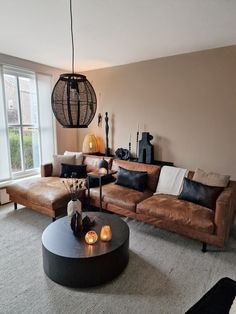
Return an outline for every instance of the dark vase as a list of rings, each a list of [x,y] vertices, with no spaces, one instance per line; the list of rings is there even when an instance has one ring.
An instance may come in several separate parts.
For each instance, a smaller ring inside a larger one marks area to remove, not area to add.
[[[77,237],[79,237],[82,233],[83,229],[82,222],[82,215],[80,213],[76,212],[75,213],[72,217],[71,222],[71,229],[73,230],[73,234]]]

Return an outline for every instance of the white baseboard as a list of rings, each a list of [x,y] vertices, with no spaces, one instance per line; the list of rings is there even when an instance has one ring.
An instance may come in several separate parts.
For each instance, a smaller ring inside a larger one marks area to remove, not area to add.
[[[6,192],[6,190],[7,189],[4,188],[0,189],[0,204],[2,205],[10,202],[10,200],[9,196]]]

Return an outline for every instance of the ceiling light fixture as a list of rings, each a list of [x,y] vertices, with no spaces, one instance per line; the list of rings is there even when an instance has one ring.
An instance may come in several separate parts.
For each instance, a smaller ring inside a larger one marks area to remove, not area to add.
[[[72,53],[72,73],[61,74],[59,79],[54,87],[51,98],[52,109],[55,116],[57,120],[63,127],[68,128],[86,128],[90,124],[93,119],[96,112],[97,106],[97,101],[95,92],[92,86],[85,76],[80,74],[76,74],[74,70],[75,65],[74,54],[73,20],[72,11],[72,0],[70,0],[70,17],[71,31]]]

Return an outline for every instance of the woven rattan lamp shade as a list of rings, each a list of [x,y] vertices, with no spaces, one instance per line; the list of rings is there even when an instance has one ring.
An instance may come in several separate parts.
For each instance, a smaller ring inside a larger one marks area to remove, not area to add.
[[[82,148],[82,152],[85,153],[90,154],[97,153],[98,151],[98,147],[96,138],[94,134],[87,134],[84,139]]]
[[[72,74],[61,74],[59,79],[56,84],[53,90],[51,99],[52,105],[52,109],[57,120],[63,127],[70,128],[86,128],[90,123],[94,117],[96,111],[97,105],[97,101],[95,92],[92,86],[85,76],[80,74],[70,73]]]

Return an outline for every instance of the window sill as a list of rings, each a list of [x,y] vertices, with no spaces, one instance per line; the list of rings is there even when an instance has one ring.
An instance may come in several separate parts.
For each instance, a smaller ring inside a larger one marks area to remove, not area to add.
[[[25,176],[20,178],[9,180],[0,182],[0,188],[4,188],[13,183],[16,183],[23,180],[27,178],[40,177],[40,174],[36,174],[36,175]]]

